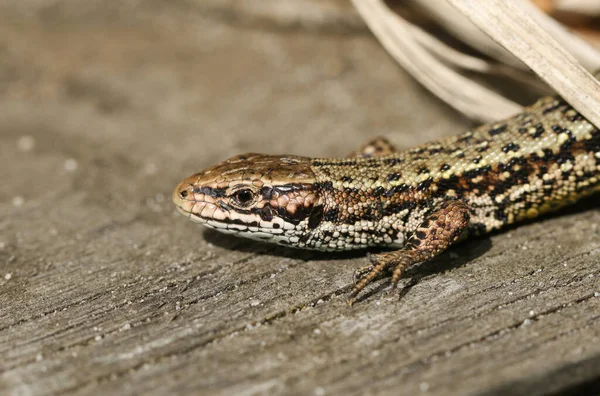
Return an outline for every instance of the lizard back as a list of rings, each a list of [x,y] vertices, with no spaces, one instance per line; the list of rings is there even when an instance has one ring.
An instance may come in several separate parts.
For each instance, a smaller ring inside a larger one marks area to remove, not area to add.
[[[299,242],[307,247],[329,250],[341,250],[366,247],[372,245],[392,245],[401,246],[434,207],[442,201],[458,199],[464,201],[472,209],[471,220],[468,229],[471,233],[486,233],[512,223],[554,210],[600,190],[600,131],[561,99],[548,97],[541,100],[511,119],[491,125],[485,125],[458,135],[445,138],[388,156],[371,158],[313,159],[310,165],[317,179],[317,186],[325,202],[321,222],[309,236]]]

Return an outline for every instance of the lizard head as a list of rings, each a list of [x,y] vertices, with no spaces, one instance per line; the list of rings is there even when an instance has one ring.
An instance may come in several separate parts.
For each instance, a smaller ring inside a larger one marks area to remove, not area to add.
[[[241,236],[284,244],[294,244],[312,228],[316,227],[321,220],[323,203],[317,187],[315,176],[310,167],[310,159],[296,156],[275,156],[250,153],[233,157],[201,172],[187,178],[177,185],[172,197],[179,211],[193,220],[226,233],[235,233]]]

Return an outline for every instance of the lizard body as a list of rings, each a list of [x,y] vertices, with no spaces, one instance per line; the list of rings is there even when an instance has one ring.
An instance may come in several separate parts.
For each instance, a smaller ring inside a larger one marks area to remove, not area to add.
[[[469,235],[487,233],[507,225],[554,210],[600,190],[600,131],[560,98],[547,97],[510,119],[490,125],[485,125],[458,135],[437,140],[406,151],[396,152],[388,142],[379,138],[347,158],[311,158],[287,155],[275,156],[250,153],[234,157],[182,181],[172,195],[178,210],[194,220],[221,231],[293,247],[333,251],[368,248],[374,246],[388,246],[398,250],[372,255],[372,265],[359,270],[359,278],[351,294],[352,300],[372,279],[391,271],[394,287],[405,268],[413,264],[426,261],[439,254],[454,242]]]

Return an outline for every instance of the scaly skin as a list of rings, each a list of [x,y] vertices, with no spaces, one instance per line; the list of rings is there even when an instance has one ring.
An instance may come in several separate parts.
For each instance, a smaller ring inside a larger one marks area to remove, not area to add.
[[[351,302],[368,283],[383,273],[391,272],[394,287],[406,267],[435,257],[457,240],[475,234],[483,234],[570,204],[582,197],[600,191],[600,131],[561,99],[544,98],[514,117],[492,125],[485,125],[457,136],[445,138],[403,152],[394,152],[393,147],[383,139],[375,140],[350,157],[341,159],[249,154],[234,157],[184,180],[174,189],[173,200],[179,210],[193,220],[224,232],[299,248],[333,251],[368,248],[374,246],[389,246],[398,250],[372,256],[372,265],[359,270],[359,278],[351,294]]]

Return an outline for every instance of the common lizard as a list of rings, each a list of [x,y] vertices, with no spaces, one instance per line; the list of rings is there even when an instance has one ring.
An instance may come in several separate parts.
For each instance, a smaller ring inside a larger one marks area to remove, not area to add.
[[[267,155],[251,153],[236,156],[185,179],[174,189],[173,200],[180,212],[193,220],[223,232],[297,248],[337,251],[385,246],[395,250],[371,255],[370,265],[357,270],[356,282],[350,296],[350,304],[365,286],[379,276],[391,273],[394,289],[406,267],[431,260],[455,242],[469,236],[487,233],[559,208],[600,190],[600,131],[563,100],[555,97],[546,97],[509,119],[398,152],[383,138],[376,139],[346,158],[312,158],[290,155]]]

